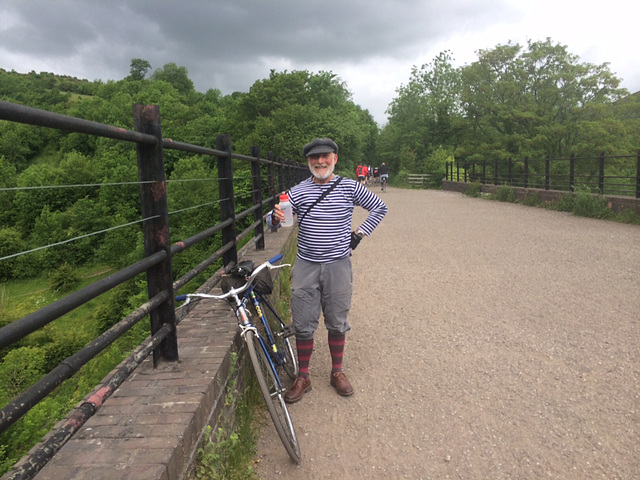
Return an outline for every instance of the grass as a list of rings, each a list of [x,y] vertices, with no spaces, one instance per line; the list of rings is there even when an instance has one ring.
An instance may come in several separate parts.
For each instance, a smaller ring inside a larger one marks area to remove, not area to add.
[[[0,476],[5,473],[61,419],[137,345],[148,335],[148,322],[140,322],[110,347],[81,368],[79,372],[64,382],[7,430],[0,435]],[[38,368],[41,375],[45,373],[45,364],[49,366],[72,354],[97,336],[96,311],[109,300],[110,293],[105,293],[20,340],[16,348],[23,348],[18,352],[30,352],[34,357],[13,356],[12,363],[7,364],[9,349],[4,350],[0,365],[0,382],[7,387],[14,384],[7,380],[19,363],[24,363],[24,369],[14,371],[20,374],[21,381],[15,384],[12,388],[21,390],[30,384],[32,379],[24,377],[30,368]],[[0,303],[1,325],[21,318],[63,297],[65,293],[54,290],[48,275],[33,279],[5,282],[0,285]],[[76,289],[86,286],[109,273],[110,269],[104,266],[78,268]],[[20,392],[3,388],[0,392],[0,403],[3,405]]]
[[[558,211],[570,212],[577,216],[607,220],[623,223],[640,225],[640,217],[634,210],[628,209],[620,213],[616,212],[609,207],[605,198],[594,194],[586,187],[577,187],[574,193],[568,193],[553,202],[543,202],[540,198],[538,193],[531,193],[521,200],[517,199],[515,188],[507,185],[499,186],[495,194],[480,194],[480,184],[472,183],[464,194],[473,197],[479,197],[496,200],[501,202],[518,203],[529,206],[546,208]]]
[[[259,480],[253,468],[257,439],[260,431],[259,426],[259,419],[261,415],[262,396],[256,379],[249,364],[245,362],[243,377],[248,379],[244,390],[239,397],[237,379],[237,357],[234,353],[231,364],[236,366],[230,370],[225,402],[226,406],[236,403],[235,423],[230,416],[220,416],[220,427],[214,432],[211,426],[207,427],[206,440],[198,452],[198,463],[192,478],[196,480]]]

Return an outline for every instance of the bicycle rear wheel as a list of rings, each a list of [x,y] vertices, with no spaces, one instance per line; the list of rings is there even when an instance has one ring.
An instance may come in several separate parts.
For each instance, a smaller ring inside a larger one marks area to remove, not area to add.
[[[262,346],[260,339],[253,331],[246,331],[246,342],[249,353],[260,388],[269,412],[277,432],[286,450],[290,457],[296,464],[300,464],[301,458],[299,444],[296,436],[294,427],[284,399],[284,391],[280,383],[279,378]]]

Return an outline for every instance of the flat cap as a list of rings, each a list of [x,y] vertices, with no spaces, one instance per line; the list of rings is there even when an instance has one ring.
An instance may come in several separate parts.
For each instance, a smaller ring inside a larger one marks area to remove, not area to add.
[[[306,145],[303,150],[303,156],[307,157],[311,155],[323,153],[338,153],[338,145],[334,141],[329,138],[316,138]]]

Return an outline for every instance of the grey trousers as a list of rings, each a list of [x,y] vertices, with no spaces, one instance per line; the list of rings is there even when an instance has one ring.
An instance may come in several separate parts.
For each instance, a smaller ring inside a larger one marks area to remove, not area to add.
[[[345,334],[351,327],[346,319],[350,310],[353,285],[353,279],[351,259],[347,258],[328,263],[315,263],[297,259],[292,269],[291,303],[292,315],[292,323],[295,329],[297,338],[304,339],[311,339],[319,325],[320,314],[323,313],[325,326],[330,333],[337,334]]]

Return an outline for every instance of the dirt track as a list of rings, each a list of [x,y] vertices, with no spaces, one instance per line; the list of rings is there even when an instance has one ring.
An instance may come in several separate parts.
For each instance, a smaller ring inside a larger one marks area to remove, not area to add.
[[[301,467],[291,463],[272,426],[266,425],[259,443],[256,467],[261,479],[547,479],[640,479],[640,227],[588,219],[542,209],[466,197],[457,193],[390,189],[382,195],[390,211],[372,237],[365,239],[354,253],[354,295],[344,365],[357,393],[351,398],[340,398],[329,384],[330,362],[324,327],[319,328],[311,364],[312,391],[291,408],[304,457]]]

